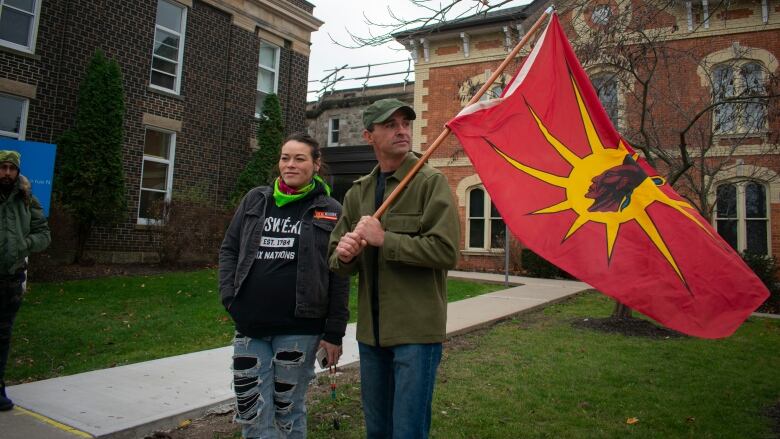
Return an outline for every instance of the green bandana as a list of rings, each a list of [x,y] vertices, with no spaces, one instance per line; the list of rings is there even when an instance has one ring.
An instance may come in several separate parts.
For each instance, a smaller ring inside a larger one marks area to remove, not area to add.
[[[315,187],[317,183],[321,183],[324,188],[326,195],[330,196],[331,190],[327,184],[320,176],[315,175],[312,181],[307,185],[299,189],[294,194],[286,194],[279,188],[280,176],[274,182],[274,189],[273,196],[277,207],[281,207],[285,205],[300,200],[310,193]]]

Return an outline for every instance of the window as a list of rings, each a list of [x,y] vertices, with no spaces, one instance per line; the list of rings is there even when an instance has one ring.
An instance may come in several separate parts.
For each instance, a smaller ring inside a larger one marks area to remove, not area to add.
[[[500,97],[503,90],[503,85],[494,85],[489,89],[480,97],[480,101],[486,101],[490,99],[494,99]],[[477,89],[474,93],[476,93]]]
[[[0,0],[0,45],[30,53],[34,53],[35,42],[40,6],[40,0]]]
[[[611,8],[609,4],[602,4],[594,7],[591,17],[592,22],[598,25],[607,25],[612,14]]]
[[[618,125],[618,87],[615,75],[607,73],[608,74],[597,74],[592,77],[592,83],[597,92],[600,101],[607,113],[614,127],[617,129]]]
[[[328,142],[328,146],[339,146],[339,137],[340,119],[335,117],[329,119]]]
[[[766,104],[763,69],[762,65],[757,62],[751,61],[743,63],[731,63],[716,66],[712,71],[713,91],[713,97],[714,103],[724,102],[714,108],[713,119],[713,129],[716,134],[730,134],[762,132],[766,127]]]
[[[24,140],[25,138],[27,111],[28,105],[28,100],[9,95],[0,94],[0,138],[8,138],[18,140]]]
[[[490,200],[489,196],[483,188],[479,187],[469,191],[468,196],[468,210],[467,248],[472,249],[503,249],[505,244],[505,226],[503,221],[495,206]]]
[[[717,189],[716,212],[715,220],[718,233],[737,251],[758,254],[768,254],[769,224],[767,205],[767,190],[765,186],[755,181],[721,184]]]
[[[141,174],[141,186],[138,217],[138,224],[155,224],[161,220],[161,209],[163,202],[171,199],[173,172],[173,165],[176,134],[153,129],[148,127],[145,134],[144,153]]]
[[[268,94],[277,92],[278,77],[280,48],[262,41],[260,45],[258,69],[257,89],[255,117],[259,117],[262,113],[263,105],[265,99]]]
[[[157,14],[155,31],[150,83],[152,87],[170,91],[178,94],[180,91],[186,18],[187,8],[165,0],[159,0],[157,7]]]

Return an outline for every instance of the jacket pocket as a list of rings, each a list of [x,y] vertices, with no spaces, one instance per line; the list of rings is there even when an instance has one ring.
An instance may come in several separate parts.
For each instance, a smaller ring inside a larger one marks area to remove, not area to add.
[[[384,218],[384,224],[385,230],[396,233],[407,234],[418,234],[421,229],[421,223],[422,213],[387,213]]]

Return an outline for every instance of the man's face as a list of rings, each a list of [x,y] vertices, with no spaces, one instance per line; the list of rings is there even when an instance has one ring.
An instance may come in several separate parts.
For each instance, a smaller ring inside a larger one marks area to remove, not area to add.
[[[363,134],[365,140],[374,147],[375,152],[378,157],[394,157],[405,156],[411,148],[411,123],[404,111],[399,109],[389,119],[382,123],[373,124],[373,131],[365,130]]]
[[[7,186],[13,185],[18,177],[19,173],[19,169],[12,163],[8,162],[2,162],[0,165],[0,185]]]

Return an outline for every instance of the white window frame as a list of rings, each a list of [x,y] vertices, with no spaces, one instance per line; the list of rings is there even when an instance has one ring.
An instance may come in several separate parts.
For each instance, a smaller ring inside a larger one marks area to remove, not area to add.
[[[280,65],[280,61],[281,47],[263,40],[260,40],[260,47],[258,50],[258,78],[256,86],[256,94],[263,93],[267,94],[272,93],[277,94],[278,90],[278,86]],[[264,70],[272,72],[274,76],[273,86],[273,90],[269,92],[260,90],[260,85],[259,74],[260,70]],[[274,49],[275,53],[275,68],[271,66],[262,64],[260,54],[260,50],[264,47],[269,47]],[[261,114],[255,111],[255,118],[260,118]]]
[[[769,119],[768,108],[766,104],[764,106],[764,117],[763,126],[756,129],[750,129],[745,123],[745,118],[744,114],[740,116],[740,112],[745,112],[744,108],[739,108],[748,106],[748,102],[740,102],[736,103],[732,103],[737,114],[733,130],[725,131],[717,129],[716,125],[718,121],[716,115],[717,109],[725,106],[719,106],[713,110],[712,117],[712,134],[723,137],[755,134],[760,135],[767,132]],[[731,60],[717,64],[710,70],[713,79],[712,88],[712,98],[715,99],[716,84],[714,82],[714,74],[717,69],[722,68],[729,68],[733,76],[734,90],[735,96],[738,96],[745,91],[746,86],[745,79],[741,73],[742,67],[748,64],[755,64],[759,66],[761,74],[761,80],[766,91],[766,67],[762,61],[751,59],[741,59],[737,60]]]
[[[491,216],[491,209],[492,201],[488,192],[482,185],[470,187],[466,192],[466,207],[465,212],[466,224],[465,249],[468,251],[504,252],[504,243],[499,247],[492,247],[491,243],[492,229],[492,221],[496,219],[504,219],[500,216],[495,217]],[[475,219],[481,219],[483,222],[483,247],[475,247],[471,246],[471,221]],[[483,217],[471,217],[471,195],[474,190],[479,190],[483,192]]]
[[[30,31],[30,35],[28,35],[29,41],[29,45],[25,46],[5,40],[0,39],[0,46],[4,46],[16,50],[32,54],[35,52],[40,15],[40,8],[43,0],[34,0],[35,2],[33,14],[33,22]],[[0,0],[0,15],[2,15],[2,10],[7,7],[19,10],[12,6],[6,6],[6,0]],[[28,13],[27,11],[23,11],[24,13]]]
[[[339,146],[341,143],[341,124],[340,119],[337,115],[333,117],[329,118],[328,125],[328,131],[327,146]],[[334,132],[340,136],[337,142],[333,142],[333,136],[332,136]],[[334,121],[338,121],[339,127],[334,130],[333,125]]]
[[[155,37],[158,29],[179,36],[178,59],[176,60],[177,66],[173,89],[168,88],[152,83],[152,72],[156,71],[153,66],[153,61],[155,57],[168,61],[173,62],[173,60],[154,54],[154,39],[152,43],[152,56],[150,66],[150,70],[149,83],[151,88],[179,95],[181,88],[181,82],[183,67],[183,58],[185,43],[186,28],[188,11],[187,7],[174,1],[166,0],[158,0],[158,2],[164,2],[169,4],[182,10],[181,23],[181,32],[177,32],[166,27],[162,26],[157,23],[157,17],[155,20]],[[158,71],[166,75],[170,73]]]
[[[719,183],[716,188],[715,206],[712,223],[713,227],[717,230],[718,226],[718,220],[733,220],[736,218],[718,218],[717,199],[717,190],[720,186],[731,185],[736,186],[736,210],[737,232],[737,251],[741,253],[747,249],[747,221],[752,220],[761,220],[766,221],[766,235],[767,255],[772,256],[772,245],[771,236],[772,232],[771,219],[770,189],[768,184],[764,182],[756,180],[746,180],[742,181],[724,181]],[[762,218],[753,217],[748,220],[746,209],[746,185],[751,183],[763,186],[765,198],[764,203],[766,211],[766,216]]]
[[[17,96],[4,93],[0,93],[2,96],[17,100],[22,102],[22,107],[21,111],[20,120],[19,133],[10,132],[0,130],[0,137],[4,137],[22,141],[26,139],[26,127],[28,115],[29,103],[29,99]]]
[[[139,196],[137,210],[137,223],[143,225],[160,225],[163,220],[152,218],[145,218],[141,217],[141,193],[145,191],[161,193],[165,193],[165,201],[171,201],[172,193],[175,155],[175,151],[177,132],[163,129],[157,127],[147,126],[144,133],[144,147],[145,149],[146,131],[150,130],[168,134],[170,135],[169,156],[167,160],[157,156],[143,155],[139,181]],[[169,167],[166,178],[166,187],[165,191],[154,189],[147,189],[143,187],[144,166],[147,161],[165,164]]]

